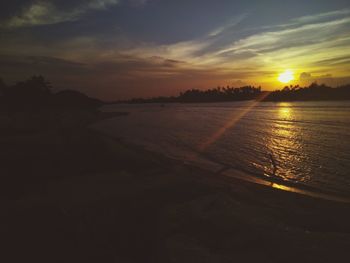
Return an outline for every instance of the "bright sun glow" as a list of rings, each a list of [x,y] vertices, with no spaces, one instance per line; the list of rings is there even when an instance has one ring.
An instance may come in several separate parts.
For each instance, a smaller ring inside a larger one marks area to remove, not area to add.
[[[283,83],[287,83],[293,80],[294,80],[294,73],[290,70],[286,70],[286,71],[280,74],[279,73],[278,80]]]

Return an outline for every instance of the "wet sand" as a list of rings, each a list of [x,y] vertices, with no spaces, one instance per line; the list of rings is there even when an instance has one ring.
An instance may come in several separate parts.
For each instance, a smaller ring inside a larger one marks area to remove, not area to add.
[[[53,130],[31,135],[1,137],[2,174],[0,231],[4,252],[0,256],[2,262],[34,261],[39,262],[343,262],[347,259],[350,240],[350,205],[345,203],[323,200],[256,184],[238,179],[221,176],[150,152],[139,147],[116,140],[86,128],[82,126],[59,132]]]

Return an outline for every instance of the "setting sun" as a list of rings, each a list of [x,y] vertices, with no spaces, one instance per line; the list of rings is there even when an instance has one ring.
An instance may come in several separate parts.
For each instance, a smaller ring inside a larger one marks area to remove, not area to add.
[[[287,83],[293,80],[294,80],[294,73],[290,70],[286,70],[286,71],[280,74],[279,73],[278,80],[283,83]]]

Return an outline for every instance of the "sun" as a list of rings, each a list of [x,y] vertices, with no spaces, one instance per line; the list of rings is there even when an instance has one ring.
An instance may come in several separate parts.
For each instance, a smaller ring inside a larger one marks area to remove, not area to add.
[[[279,81],[283,83],[287,83],[293,80],[294,80],[294,75],[293,71],[289,70],[284,71],[283,73],[279,74],[278,79]]]

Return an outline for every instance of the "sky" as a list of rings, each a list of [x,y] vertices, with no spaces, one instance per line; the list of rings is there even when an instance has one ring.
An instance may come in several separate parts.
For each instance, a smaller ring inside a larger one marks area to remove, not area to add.
[[[47,78],[56,89],[76,89],[92,96],[107,100],[127,99],[134,97],[146,97],[175,95],[182,91],[194,88],[205,89],[228,85],[238,87],[245,85],[259,85],[266,90],[273,90],[285,86],[278,81],[278,76],[287,70],[293,72],[294,80],[287,84],[307,85],[315,81],[334,86],[350,83],[350,0],[278,0],[246,0],[242,1],[214,0],[82,0],[74,1],[62,0],[34,1],[13,0],[0,2],[0,77],[8,84],[40,74]]]

